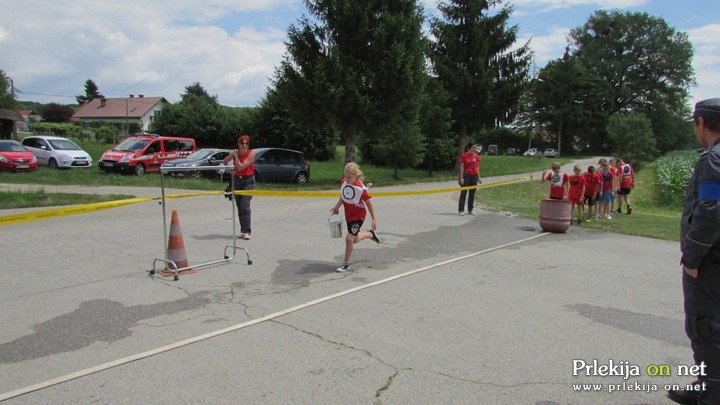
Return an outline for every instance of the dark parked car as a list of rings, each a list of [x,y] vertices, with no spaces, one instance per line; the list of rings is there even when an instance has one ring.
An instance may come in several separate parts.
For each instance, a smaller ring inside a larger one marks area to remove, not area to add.
[[[498,155],[500,154],[499,149],[497,145],[489,145],[487,150],[487,154],[490,155]]]
[[[519,155],[520,153],[520,149],[511,147],[506,149],[506,155]]]
[[[310,165],[305,159],[303,153],[298,151],[280,148],[258,148],[252,150],[256,153],[255,162],[255,176],[257,181],[278,181],[285,182],[306,183],[310,178]]]
[[[188,168],[200,166],[217,166],[222,164],[223,159],[233,151],[229,149],[224,149],[204,148],[193,153],[184,158],[175,159],[162,164],[162,168]],[[224,169],[219,170],[197,170],[167,171],[167,173],[175,177],[189,177],[193,178],[216,177],[224,174]],[[230,174],[228,172],[228,179]]]

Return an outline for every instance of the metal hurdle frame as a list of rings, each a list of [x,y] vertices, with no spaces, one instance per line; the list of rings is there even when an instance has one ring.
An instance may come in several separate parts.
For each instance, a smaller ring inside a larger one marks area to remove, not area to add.
[[[237,250],[241,250],[245,251],[248,266],[252,264],[248,250],[237,245],[236,220],[236,206],[234,190],[234,182],[232,178],[232,174],[233,166],[226,166],[221,165],[217,166],[174,167],[160,168],[161,190],[161,202],[163,218],[163,234],[164,238],[163,243],[164,249],[168,239],[167,216],[166,210],[164,177],[167,172],[186,171],[201,171],[218,170],[223,169],[227,172],[231,173],[230,180],[232,198],[231,199],[231,205],[233,230],[232,239],[234,244],[225,246],[223,253],[224,259],[203,263],[181,268],[180,269],[174,261],[168,259],[166,248],[164,258],[154,258],[153,265],[150,275],[154,275],[157,270],[156,266],[157,262],[165,263],[167,267],[174,273],[174,281],[179,280],[179,272],[190,269],[195,269],[232,261],[235,257]],[[228,255],[228,250],[232,250],[232,255]]]

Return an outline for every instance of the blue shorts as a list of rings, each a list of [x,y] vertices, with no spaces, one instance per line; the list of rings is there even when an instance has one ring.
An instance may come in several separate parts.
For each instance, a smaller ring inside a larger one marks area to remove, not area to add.
[[[606,190],[608,191],[603,191],[599,199],[599,202],[602,203],[611,203],[613,198],[612,191],[610,190]]]

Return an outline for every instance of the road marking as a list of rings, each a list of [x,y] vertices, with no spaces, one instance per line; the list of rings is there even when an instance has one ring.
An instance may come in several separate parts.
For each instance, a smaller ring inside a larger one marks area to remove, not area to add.
[[[194,337],[147,351],[129,356],[38,383],[15,390],[0,394],[0,402],[27,394],[103,371],[135,361],[147,358],[222,335],[252,326],[338,298],[366,289],[400,279],[432,269],[468,259],[477,256],[526,242],[549,234],[544,232],[543,233],[466,255],[443,261],[363,285],[320,298],[289,308],[252,320]]]

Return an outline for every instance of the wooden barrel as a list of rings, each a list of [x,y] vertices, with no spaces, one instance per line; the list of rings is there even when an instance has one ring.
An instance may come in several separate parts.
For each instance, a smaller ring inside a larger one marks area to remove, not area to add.
[[[547,232],[560,233],[565,233],[570,226],[572,217],[572,206],[569,200],[560,200],[549,199],[540,201],[540,211],[539,222],[542,229]]]

